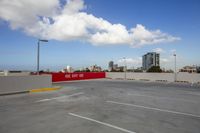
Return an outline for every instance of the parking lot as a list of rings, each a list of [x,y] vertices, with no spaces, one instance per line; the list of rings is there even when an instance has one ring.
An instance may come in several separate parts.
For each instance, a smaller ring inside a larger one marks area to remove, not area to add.
[[[61,86],[63,88],[57,91],[25,94],[5,96],[0,96],[0,133],[200,133],[200,86],[192,86],[189,84],[162,83],[139,81],[107,80],[103,79],[99,80],[81,81],[53,84]]]

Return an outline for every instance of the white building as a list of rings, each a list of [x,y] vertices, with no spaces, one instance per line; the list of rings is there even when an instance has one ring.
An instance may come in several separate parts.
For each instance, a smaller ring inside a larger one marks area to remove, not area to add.
[[[101,72],[102,70],[102,68],[101,67],[96,65],[93,65],[89,67],[89,70],[92,72]]]
[[[62,69],[62,72],[66,72],[70,73],[74,71],[72,67],[70,66],[65,67],[67,68]]]
[[[179,70],[179,72],[184,72],[193,73],[197,73],[197,67],[193,65],[194,66],[186,66]]]

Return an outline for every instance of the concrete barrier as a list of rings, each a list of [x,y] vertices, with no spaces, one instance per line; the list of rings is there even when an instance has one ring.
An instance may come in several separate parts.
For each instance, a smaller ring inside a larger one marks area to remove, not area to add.
[[[151,81],[168,82],[174,82],[174,73],[139,73],[127,72],[126,75],[125,74],[124,72],[107,72],[106,74],[106,78],[111,79],[124,79],[125,77],[126,76],[127,81],[128,80],[130,79],[141,80]],[[196,83],[200,82],[200,74],[194,73],[190,74],[192,73],[177,73],[177,81],[179,82]]]
[[[35,75],[29,75],[25,76],[0,76],[0,93],[4,93],[17,92],[21,92],[33,89],[43,88],[47,88],[52,86],[51,75],[39,75],[41,76]]]
[[[52,76],[52,82],[63,82],[68,81],[79,80],[83,80],[94,79],[105,78],[105,74],[106,76],[105,72],[81,72],[65,73],[59,72],[56,72],[52,73],[42,73],[44,74],[48,74]]]

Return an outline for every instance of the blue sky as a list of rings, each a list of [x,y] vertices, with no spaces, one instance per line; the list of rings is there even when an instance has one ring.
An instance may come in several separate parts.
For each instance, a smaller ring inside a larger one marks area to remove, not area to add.
[[[119,60],[125,57],[128,59],[128,63],[129,67],[137,67],[141,66],[141,56],[147,52],[156,51],[160,52],[161,56],[161,66],[164,67],[173,69],[173,62],[172,51],[176,51],[178,58],[177,56],[178,68],[187,65],[200,65],[200,59],[199,61],[200,53],[199,54],[200,46],[200,14],[199,16],[200,8],[200,0],[122,0],[85,0],[84,3],[85,7],[78,12],[85,12],[83,13],[91,14],[97,18],[102,18],[112,24],[120,24],[126,27],[127,31],[138,24],[143,25],[148,31],[154,31],[159,29],[162,33],[166,33],[171,36],[176,37],[181,39],[167,40],[156,43],[151,42],[151,45],[142,43],[138,44],[134,43],[134,47],[131,42],[127,46],[124,41],[120,44],[106,41],[98,43],[95,39],[95,44],[93,45],[91,40],[83,39],[83,35],[71,39],[70,36],[64,39],[48,37],[50,38],[50,42],[41,44],[41,68],[44,69],[49,68],[52,70],[58,70],[68,65],[77,68],[86,67],[95,64],[102,66],[103,68],[107,68],[108,61],[112,60],[120,64],[124,64]],[[21,25],[17,27],[12,27],[14,20],[5,18],[5,15],[2,15],[3,11],[0,10],[0,69],[36,70],[37,38],[42,35],[35,34],[28,32]],[[61,1],[63,7],[66,2],[65,1]],[[20,20],[24,25],[26,23]],[[5,10],[9,10],[12,8],[4,9]]]

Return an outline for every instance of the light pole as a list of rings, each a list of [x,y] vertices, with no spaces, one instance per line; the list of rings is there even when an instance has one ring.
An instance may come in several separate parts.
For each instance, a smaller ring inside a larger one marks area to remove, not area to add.
[[[174,81],[176,82],[177,81],[177,77],[176,66],[176,53],[174,53],[174,57],[175,61],[174,59],[175,63],[174,61],[174,68],[175,66],[174,71]]]
[[[126,59],[127,58],[123,57],[124,61],[124,78],[126,81]]]
[[[40,55],[40,42],[48,42],[48,40],[43,40],[39,39],[38,42],[37,56],[37,75],[39,75],[39,65],[40,61],[39,63]]]

